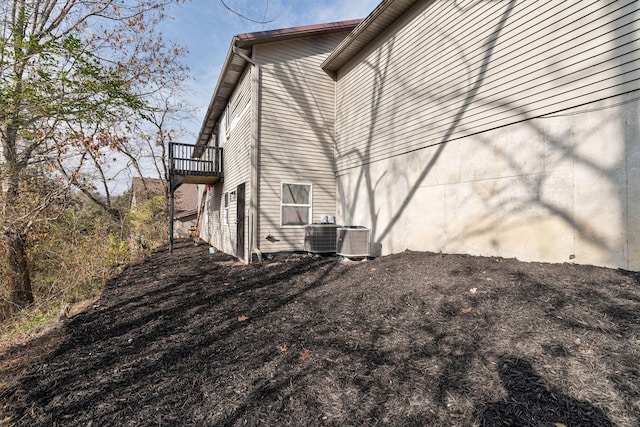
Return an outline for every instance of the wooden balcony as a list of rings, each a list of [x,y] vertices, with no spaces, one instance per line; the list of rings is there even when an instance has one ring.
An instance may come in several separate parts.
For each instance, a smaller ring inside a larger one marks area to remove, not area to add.
[[[202,153],[200,157],[196,158],[192,158],[195,147],[195,145],[186,144],[171,142],[169,146],[169,172],[173,186],[178,186],[182,184],[213,184],[218,181],[223,179],[223,152],[222,148],[216,147],[201,147]]]

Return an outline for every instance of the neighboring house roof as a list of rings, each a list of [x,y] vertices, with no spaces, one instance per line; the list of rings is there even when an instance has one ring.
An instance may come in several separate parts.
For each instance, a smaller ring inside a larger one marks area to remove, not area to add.
[[[156,178],[146,178],[134,177],[132,180],[132,207],[135,208],[135,205],[143,203],[151,197],[163,194],[165,190],[166,181]],[[175,192],[175,206],[174,211],[177,219],[192,215],[197,214],[197,187],[193,185],[181,185]]]
[[[185,184],[175,190],[175,203],[174,216],[178,219],[182,219],[190,216],[197,215],[198,196],[197,186],[193,185]]]
[[[242,74],[246,65],[250,62],[251,48],[256,45],[277,42],[316,35],[347,31],[352,31],[362,20],[350,20],[338,22],[303,26],[265,31],[239,34],[233,37],[219,78],[198,136],[196,142],[196,149],[193,157],[199,157],[202,150],[198,148],[206,145],[214,132],[215,126]]]
[[[179,219],[188,216],[198,214],[198,187],[194,185],[185,184],[178,187],[175,193],[175,217]]]
[[[151,197],[164,193],[165,189],[165,183],[163,180],[154,178],[148,178],[134,177],[132,180],[132,207],[135,208],[137,204],[143,203]]]
[[[384,0],[338,45],[322,64],[322,68],[328,72],[334,72],[343,66],[374,39],[384,31],[400,16],[418,2],[418,0]]]

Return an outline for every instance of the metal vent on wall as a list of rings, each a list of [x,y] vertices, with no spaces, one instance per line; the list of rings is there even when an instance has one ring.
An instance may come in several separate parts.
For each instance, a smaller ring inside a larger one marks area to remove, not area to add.
[[[305,226],[305,231],[304,250],[308,252],[317,253],[336,253],[336,230],[341,226],[333,224],[313,224]]]
[[[360,226],[348,226],[337,228],[336,251],[337,255],[348,257],[370,257],[370,231],[368,228]]]

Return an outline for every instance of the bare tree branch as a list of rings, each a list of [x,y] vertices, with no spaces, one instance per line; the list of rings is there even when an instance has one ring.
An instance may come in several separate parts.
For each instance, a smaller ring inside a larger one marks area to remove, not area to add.
[[[266,19],[260,20],[254,19],[243,14],[228,5],[225,1],[226,0],[220,0],[221,4],[228,10],[232,13],[246,20],[254,23],[263,24],[274,22],[276,18],[269,20],[264,20]],[[265,11],[265,18],[268,9],[269,3],[269,1],[267,0],[267,5]]]

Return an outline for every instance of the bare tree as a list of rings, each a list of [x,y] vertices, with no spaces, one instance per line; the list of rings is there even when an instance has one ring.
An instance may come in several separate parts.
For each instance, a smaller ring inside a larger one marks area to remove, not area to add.
[[[171,0],[5,0],[0,3],[0,68],[0,183],[1,235],[6,248],[6,263],[14,308],[21,308],[33,302],[27,253],[29,236],[36,221],[44,221],[56,214],[48,208],[58,205],[63,193],[71,186],[76,186],[89,195],[95,187],[92,177],[107,179],[104,168],[112,152],[124,149],[130,138],[127,132],[130,123],[150,117],[156,109],[153,104],[154,96],[181,79],[185,71],[177,60],[183,53],[182,49],[166,42],[155,31],[156,24],[164,18],[164,8]],[[58,188],[44,194],[32,182],[32,177],[39,174],[60,181]],[[93,198],[109,209],[111,195],[107,192],[105,199]]]
[[[264,14],[262,19],[258,19],[250,17],[248,15],[241,12],[237,9],[229,5],[227,0],[220,0],[221,4],[229,11],[234,14],[246,20],[254,23],[263,24],[274,22],[276,18],[268,19],[266,18],[269,10],[269,0],[265,0],[265,9]]]

